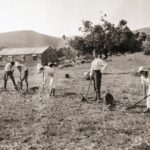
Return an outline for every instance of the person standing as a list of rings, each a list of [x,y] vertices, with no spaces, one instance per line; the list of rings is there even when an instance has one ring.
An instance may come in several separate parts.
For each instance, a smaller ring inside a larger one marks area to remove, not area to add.
[[[6,64],[4,70],[4,77],[3,75],[4,82],[4,88],[6,91],[7,87],[7,82],[9,76],[12,81],[15,89],[18,90],[15,80],[13,73],[14,73],[14,70],[15,66],[14,68],[15,63],[16,62],[12,61],[11,62]]]
[[[26,85],[26,92],[28,92],[28,73],[29,75],[28,67],[23,64],[19,63],[20,62],[15,62],[15,65],[19,71],[20,75],[20,79],[21,83],[20,87],[22,90],[23,85],[23,81],[25,81]]]
[[[91,80],[93,77],[94,83],[94,89],[96,92],[96,96],[95,100],[98,102],[102,101],[101,94],[101,84],[102,74],[107,65],[107,63],[103,60],[102,60],[96,51],[93,51],[94,61],[93,59],[90,71],[90,76]]]
[[[42,82],[43,86],[43,89],[47,84],[49,92],[49,95],[50,97],[53,90],[55,93],[55,82],[54,78],[55,70],[52,66],[48,67],[50,66],[44,66],[40,64],[38,64],[37,67],[38,73],[43,73],[43,84]]]
[[[149,95],[150,95],[150,81],[148,69],[142,66],[140,68],[139,66],[138,72],[140,76],[142,85],[143,87],[143,95],[144,97],[148,96],[149,96],[149,97],[147,97],[146,100],[146,105],[147,109],[143,112],[145,113],[149,112],[150,114],[150,96]]]

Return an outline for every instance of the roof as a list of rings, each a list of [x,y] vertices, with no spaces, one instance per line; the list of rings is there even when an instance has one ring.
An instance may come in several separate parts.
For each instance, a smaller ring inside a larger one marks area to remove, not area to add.
[[[1,50],[0,51],[0,55],[2,56],[17,55],[22,55],[37,54],[41,54],[50,47],[47,47],[49,46],[45,47],[35,47],[21,48],[4,48]]]

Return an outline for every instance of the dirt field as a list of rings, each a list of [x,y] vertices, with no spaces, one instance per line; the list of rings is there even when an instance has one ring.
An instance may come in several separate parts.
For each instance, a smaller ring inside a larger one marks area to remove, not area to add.
[[[61,69],[57,69],[56,79],[57,79],[56,97],[49,98],[45,91],[40,94],[29,94],[25,95],[18,93],[14,90],[11,82],[8,83],[8,92],[0,91],[0,150],[77,150],[149,150],[150,148],[150,128],[150,114],[143,114],[145,107],[145,101],[135,108],[128,111],[125,110],[126,106],[135,102],[142,98],[142,89],[139,77],[135,74],[139,66],[144,65],[150,68],[150,56],[144,56],[140,53],[124,56],[118,56],[112,57],[112,61],[108,61],[108,66],[102,79],[102,98],[109,90],[113,95],[117,104],[115,111],[111,111],[103,104],[99,104],[92,101],[95,97],[93,87],[91,87],[89,97],[90,104],[81,102],[80,93],[86,93],[87,88],[89,81],[83,80],[83,74],[90,66],[90,64],[76,65],[78,66]],[[32,67],[30,71],[29,87],[39,85],[42,83],[42,79],[41,75],[37,75],[36,70]],[[0,73],[0,85],[3,86],[2,77],[2,70]],[[65,79],[65,74],[68,73],[71,75],[71,79]],[[17,75],[17,70],[15,74]]]

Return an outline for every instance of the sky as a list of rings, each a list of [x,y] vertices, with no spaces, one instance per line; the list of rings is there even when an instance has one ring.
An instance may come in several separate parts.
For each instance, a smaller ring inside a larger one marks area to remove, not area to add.
[[[123,19],[127,20],[129,27],[133,30],[145,27],[150,27],[150,0],[0,0],[0,32],[5,32],[21,30],[31,30],[53,36],[61,37],[63,35],[69,36],[78,35],[82,33],[78,30],[82,24],[82,20],[91,20],[95,24],[100,22],[101,11],[107,14],[107,20],[117,25],[119,20]]]

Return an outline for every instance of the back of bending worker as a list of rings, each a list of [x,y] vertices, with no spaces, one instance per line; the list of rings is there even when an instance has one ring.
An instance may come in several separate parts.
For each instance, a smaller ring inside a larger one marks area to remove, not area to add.
[[[145,97],[149,95],[150,95],[150,81],[148,69],[142,66],[140,68],[139,66],[138,72],[140,76],[142,85],[143,87],[143,96]],[[146,104],[147,108],[144,112],[144,113],[148,113],[149,112],[150,114],[150,96],[146,98]]]
[[[43,73],[44,77],[43,75],[43,83],[42,83],[44,88],[45,85],[48,85],[49,95],[50,96],[53,88],[54,90],[55,88],[55,84],[54,79],[55,69],[53,69],[53,68],[48,66],[44,66],[40,64],[38,64],[37,67],[38,73]]]
[[[102,74],[107,65],[107,63],[100,58],[100,54],[99,56],[98,53],[95,51],[93,51],[94,61],[93,59],[90,71],[90,76],[91,80],[93,77],[94,83],[94,89],[96,92],[96,96],[95,101],[99,102],[102,101],[101,94],[101,84]]]
[[[18,62],[16,62],[15,65],[19,71],[20,75],[21,85],[20,84],[21,88],[20,86],[21,90],[23,86],[23,81],[25,81],[26,85],[26,90],[28,93],[28,73],[29,75],[28,67],[23,64],[22,64]]]

